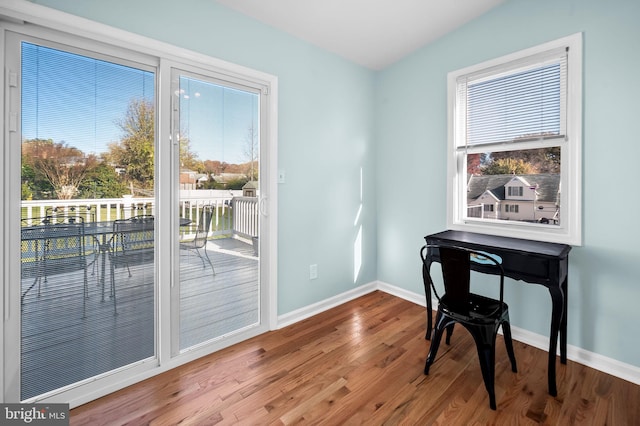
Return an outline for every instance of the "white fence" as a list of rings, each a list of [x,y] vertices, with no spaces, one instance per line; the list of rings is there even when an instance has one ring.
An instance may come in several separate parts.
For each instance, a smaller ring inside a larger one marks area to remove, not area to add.
[[[246,238],[257,237],[259,229],[258,227],[259,221],[259,207],[260,209],[258,198],[254,197],[235,197],[232,201],[232,221],[234,234]]]
[[[199,213],[204,205],[214,205],[214,215],[212,219],[210,235],[232,235],[247,238],[258,236],[259,222],[259,208],[258,197],[237,197],[230,194],[224,197],[210,197],[194,196],[181,198],[179,205],[180,216],[193,221],[190,230],[194,232],[200,220]],[[155,198],[140,198],[125,197],[121,198],[64,200],[22,200],[22,218],[42,217],[54,214],[78,215],[84,218],[86,222],[97,222],[117,220],[139,215],[155,215]]]

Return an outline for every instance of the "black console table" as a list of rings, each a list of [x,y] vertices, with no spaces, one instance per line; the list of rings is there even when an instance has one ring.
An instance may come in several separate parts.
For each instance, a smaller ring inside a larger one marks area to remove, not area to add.
[[[548,387],[550,395],[557,396],[556,377],[556,358],[558,335],[560,339],[560,351],[561,363],[566,364],[567,358],[567,316],[568,254],[571,249],[568,245],[488,235],[461,231],[450,230],[425,236],[426,244],[432,244],[458,246],[491,253],[500,256],[505,275],[516,280],[543,285],[549,289],[552,302],[552,311],[548,365]],[[431,292],[425,275],[427,270],[423,270],[423,275],[427,307],[429,311],[427,318],[427,339],[431,338],[432,318],[430,313],[432,309]],[[439,254],[437,249],[427,249],[426,263],[422,268],[429,268],[433,262],[439,262]],[[472,262],[472,268],[480,272],[491,272],[483,269],[483,265]]]

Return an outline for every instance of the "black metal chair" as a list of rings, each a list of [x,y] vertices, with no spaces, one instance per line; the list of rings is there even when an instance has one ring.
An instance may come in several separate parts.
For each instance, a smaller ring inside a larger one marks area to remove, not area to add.
[[[87,256],[92,253],[93,255],[93,260],[86,265],[92,267],[91,275],[95,276],[99,258],[102,255],[106,256],[106,251],[101,245],[101,241],[94,235],[92,235],[87,237],[92,242],[86,244],[87,252]],[[100,206],[93,206],[88,204],[86,205],[70,206],[67,210],[69,215],[75,215],[84,219],[85,223],[94,223],[96,220],[96,213]],[[57,207],[53,209],[54,215],[61,208]]]
[[[214,274],[215,274],[215,270],[209,257],[206,248],[207,240],[211,225],[213,215],[214,207],[210,205],[204,205],[199,217],[199,221],[194,239],[192,240],[180,243],[180,249],[182,250],[195,251],[202,261],[204,269],[206,267],[205,260],[209,263]],[[204,250],[205,257],[201,256],[200,249]]]
[[[65,206],[61,205],[53,207],[47,207],[45,211],[47,217],[53,218],[59,216],[77,217],[82,219],[85,224],[95,222],[97,208],[89,204],[86,205],[82,204],[78,205]],[[85,242],[86,256],[93,254],[93,260],[88,263],[87,267],[93,266],[91,275],[95,275],[98,259],[101,252],[100,242],[93,236],[88,236],[89,243]]]
[[[110,267],[111,271],[110,294],[114,307],[114,312],[117,313],[116,304],[115,269],[126,266],[130,278],[132,276],[130,266],[153,262],[155,253],[154,247],[155,243],[154,230],[154,216],[150,215],[141,215],[126,219],[115,220],[113,224],[113,233],[109,253]],[[104,287],[102,290],[104,300]]]
[[[517,372],[516,360],[514,355],[507,304],[503,302],[504,284],[504,271],[498,259],[490,254],[459,247],[453,247],[434,245],[426,245],[420,251],[429,284],[439,301],[431,345],[426,361],[424,373],[428,375],[431,365],[434,363],[443,332],[447,332],[446,344],[449,343],[454,324],[459,323],[469,331],[475,341],[485,386],[489,395],[491,409],[496,410],[495,389],[495,342],[498,331],[502,325],[505,344],[513,372]],[[492,273],[499,277],[500,295],[499,300],[471,293],[470,288],[471,262],[479,262],[486,271],[493,269]],[[437,250],[441,264],[445,293],[440,297],[437,292],[430,272],[426,265],[426,250]]]
[[[38,288],[38,295],[40,297],[42,282],[47,283],[49,276],[71,273],[77,271],[83,271],[83,317],[86,313],[86,298],[88,297],[87,268],[85,245],[84,221],[82,217],[61,215],[22,219],[21,224],[21,278],[34,278],[33,283],[20,295],[22,304],[28,292],[37,284]]]

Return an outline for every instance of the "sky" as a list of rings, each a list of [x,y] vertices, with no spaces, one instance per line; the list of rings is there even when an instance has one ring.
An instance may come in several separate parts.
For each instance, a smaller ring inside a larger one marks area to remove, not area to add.
[[[180,79],[180,130],[189,139],[192,151],[199,153],[200,159],[223,159],[228,163],[240,164],[250,161],[251,127],[258,128],[258,95],[253,93],[222,86],[208,81],[185,76]]]
[[[23,42],[22,51],[22,140],[39,138],[63,142],[88,154],[106,152],[109,143],[119,141],[124,133],[117,123],[124,120],[129,103],[132,99],[155,101],[155,76],[153,72]],[[180,79],[180,126],[181,132],[189,138],[192,151],[196,153],[200,160],[216,160],[234,164],[247,162],[250,158],[246,155],[248,130],[252,123],[257,127],[258,119],[258,95],[252,93],[189,77]]]

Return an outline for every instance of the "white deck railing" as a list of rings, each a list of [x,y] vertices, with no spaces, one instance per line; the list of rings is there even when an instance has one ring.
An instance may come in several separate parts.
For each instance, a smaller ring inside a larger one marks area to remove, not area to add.
[[[235,197],[232,201],[233,210],[232,211],[233,233],[241,237],[249,238],[258,236],[259,227],[259,207],[260,209],[258,198],[254,197]]]
[[[232,235],[247,238],[258,236],[259,211],[258,198],[254,197],[237,197],[230,195],[226,197],[207,197],[197,196],[180,198],[180,216],[192,221],[192,225],[186,233],[188,235],[196,230],[200,219],[199,213],[204,205],[211,205],[215,207],[210,232],[210,236],[223,235]],[[155,215],[155,198],[137,198],[126,197],[122,198],[62,200],[22,200],[22,218],[42,217],[53,214],[73,214],[83,217],[86,222],[112,221],[138,215]]]

